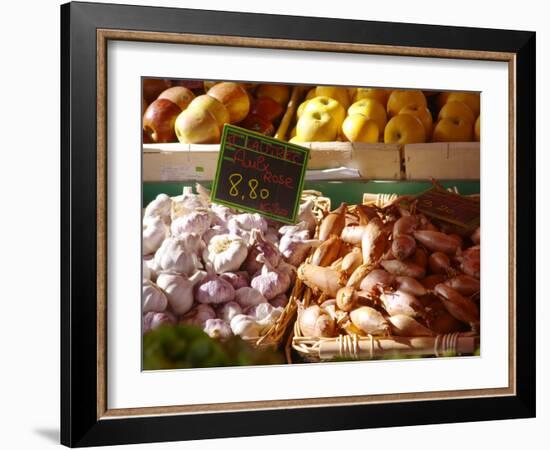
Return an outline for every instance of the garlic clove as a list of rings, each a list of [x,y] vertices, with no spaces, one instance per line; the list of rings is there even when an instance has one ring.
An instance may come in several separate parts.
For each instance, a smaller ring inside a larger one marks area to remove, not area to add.
[[[170,308],[178,315],[186,314],[191,308],[193,304],[193,284],[186,276],[170,273],[160,273],[157,279],[157,285],[165,292]]]

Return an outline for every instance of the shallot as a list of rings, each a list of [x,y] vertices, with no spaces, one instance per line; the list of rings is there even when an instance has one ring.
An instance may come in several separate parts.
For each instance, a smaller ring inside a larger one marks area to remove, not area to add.
[[[423,307],[416,297],[403,291],[398,290],[394,292],[384,292],[380,295],[380,299],[385,309],[390,316],[401,314],[407,315],[411,317],[418,317],[424,315]]]
[[[345,285],[345,280],[343,280],[340,274],[334,270],[326,267],[320,267],[307,263],[303,263],[298,270],[298,278],[304,282],[309,287],[314,290],[319,290],[331,296],[335,296],[340,288]]]
[[[475,303],[462,295],[452,288],[444,284],[438,284],[434,290],[441,300],[449,313],[458,320],[471,325],[479,323],[479,309]]]
[[[350,314],[351,323],[362,332],[369,335],[384,335],[388,333],[389,329],[389,324],[380,312],[371,307],[365,306],[353,310]]]
[[[394,275],[399,276],[406,276],[419,279],[424,277],[425,273],[425,269],[414,263],[406,261],[392,260],[388,260],[386,261],[381,261],[381,266],[388,272]]]
[[[416,242],[414,238],[408,235],[403,234],[393,238],[391,250],[392,249],[393,256],[399,260],[403,260],[407,258],[413,254],[416,248]]]
[[[384,226],[380,219],[372,219],[366,226],[362,239],[363,264],[373,264],[379,261],[385,249],[387,238],[387,233],[384,229]]]
[[[457,240],[442,232],[427,230],[420,230],[413,233],[416,240],[417,240],[432,252],[442,252],[451,255],[455,255],[459,247]]]
[[[480,282],[477,278],[467,275],[458,275],[454,277],[447,280],[443,283],[454,289],[461,294],[465,296],[469,296],[474,294],[480,291]]]
[[[445,253],[441,252],[434,252],[429,256],[428,263],[431,271],[435,274],[446,274],[450,272],[452,268],[451,267],[451,262],[449,257]]]
[[[391,286],[395,280],[395,276],[384,270],[380,269],[376,269],[371,271],[368,275],[364,277],[359,286],[361,290],[373,293],[376,291],[378,286],[386,288]]]
[[[427,294],[427,290],[420,282],[415,279],[411,277],[401,276],[397,276],[395,279],[395,284],[397,289],[415,296],[423,296]]]
[[[332,234],[336,235],[340,235],[345,225],[347,203],[342,203],[337,209],[331,212],[323,219],[319,228],[319,240],[324,241]]]
[[[321,337],[332,337],[335,333],[335,323],[332,317],[317,305],[313,305],[307,308],[301,308],[298,312],[298,320],[301,331],[304,336]]]
[[[337,259],[339,254],[342,247],[342,240],[337,236],[333,235],[318,246],[312,256],[311,260],[311,264],[324,267],[329,265]]]
[[[433,336],[434,334],[431,330],[421,324],[411,317],[403,314],[399,314],[388,317],[388,321],[391,323],[393,332],[398,336],[412,337],[415,336]]]

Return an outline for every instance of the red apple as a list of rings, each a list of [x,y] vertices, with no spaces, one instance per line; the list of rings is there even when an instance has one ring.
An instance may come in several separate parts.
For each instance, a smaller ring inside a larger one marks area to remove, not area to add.
[[[143,97],[148,104],[152,102],[157,99],[158,95],[163,91],[171,86],[171,84],[169,80],[160,79],[156,78],[145,78],[142,83]]]
[[[248,114],[250,107],[250,102],[248,94],[242,84],[231,82],[221,82],[210,88],[207,94],[215,98],[223,104],[228,110],[230,117],[230,123],[237,123],[243,120]]]
[[[266,135],[271,136],[275,133],[275,129],[272,123],[259,115],[250,114],[238,125],[244,128]]]
[[[284,109],[278,102],[273,99],[269,97],[261,97],[254,101],[251,108],[250,113],[251,114],[259,116],[271,122],[275,121],[284,113]]]
[[[195,97],[195,96],[191,90],[185,87],[181,86],[173,86],[163,91],[158,97],[158,99],[164,98],[169,100],[178,105],[182,109],[180,110],[185,110],[191,102]]]
[[[143,117],[143,129],[149,136],[152,142],[158,143],[176,142],[176,137],[174,129],[174,124],[177,117],[181,112],[181,108],[170,100],[164,99],[157,99],[148,106]]]

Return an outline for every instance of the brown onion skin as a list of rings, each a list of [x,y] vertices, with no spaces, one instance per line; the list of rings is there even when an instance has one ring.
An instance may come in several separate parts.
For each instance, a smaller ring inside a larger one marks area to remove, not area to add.
[[[374,269],[369,274],[364,277],[359,286],[362,291],[376,292],[376,287],[379,286],[386,288],[392,286],[395,280],[395,276],[384,270],[380,269]]]
[[[408,276],[413,278],[420,279],[425,276],[425,269],[412,262],[403,261],[395,260],[390,260],[386,261],[381,261],[381,265],[385,270],[394,275],[399,276]]]
[[[443,283],[454,289],[462,295],[466,296],[470,296],[480,291],[480,281],[474,277],[465,274],[461,274],[447,280]]]
[[[455,255],[459,247],[457,240],[444,233],[436,231],[422,230],[414,232],[414,238],[432,252],[437,252],[439,251],[451,255]]]
[[[441,252],[433,252],[429,257],[428,261],[429,267],[432,273],[437,274],[447,274],[451,267],[451,262],[449,257],[445,253]]]
[[[446,279],[446,276],[441,274],[431,274],[433,275],[429,275],[422,280],[422,283],[425,288],[429,290],[433,290],[437,284],[443,283]]]
[[[410,256],[415,252],[416,248],[416,241],[412,236],[408,235],[399,235],[396,237],[394,237],[392,244],[392,253],[396,259],[400,260],[404,260]]]
[[[434,289],[434,292],[439,296],[448,312],[458,320],[468,324],[475,323],[479,323],[479,309],[476,304],[456,291],[452,288],[442,283],[437,285]]]
[[[474,232],[470,237],[470,238],[475,245],[480,245],[480,227],[477,227],[477,228]]]
[[[464,251],[461,257],[461,263],[460,267],[465,274],[472,276],[478,279],[480,278],[480,246],[475,246],[469,248]]]
[[[411,235],[418,227],[418,222],[416,217],[410,215],[408,216],[404,216],[398,219],[395,223],[393,227],[393,234],[394,238],[399,235],[404,234]]]
[[[410,261],[423,268],[426,269],[428,264],[428,255],[425,249],[417,247],[413,255],[410,259]]]
[[[427,294],[427,289],[417,280],[411,277],[401,277],[399,276],[395,278],[395,283],[396,289],[400,290],[409,294],[419,297],[423,296]]]

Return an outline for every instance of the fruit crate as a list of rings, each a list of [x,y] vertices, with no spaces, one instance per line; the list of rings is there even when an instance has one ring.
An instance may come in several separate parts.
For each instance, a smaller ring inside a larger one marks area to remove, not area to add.
[[[403,151],[405,174],[406,180],[421,180],[434,178],[440,180],[476,180],[480,178],[480,142],[452,142],[450,143],[432,143],[410,144],[405,145]]]

